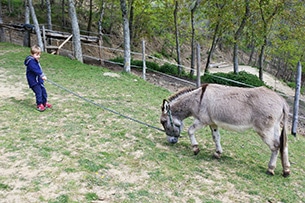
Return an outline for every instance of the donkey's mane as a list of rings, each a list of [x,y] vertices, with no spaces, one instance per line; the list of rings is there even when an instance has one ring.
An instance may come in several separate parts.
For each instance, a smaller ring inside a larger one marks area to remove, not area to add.
[[[168,100],[169,102],[174,100],[181,96],[182,95],[186,94],[195,90],[199,88],[184,88],[168,98]],[[200,104],[202,99],[202,98],[205,92],[208,85],[206,82],[204,85],[203,83],[202,87],[201,85],[202,91],[200,98]]]
[[[198,88],[185,88],[181,90],[176,93],[168,98],[169,101],[173,101],[174,100],[180,96],[193,91],[197,89]]]

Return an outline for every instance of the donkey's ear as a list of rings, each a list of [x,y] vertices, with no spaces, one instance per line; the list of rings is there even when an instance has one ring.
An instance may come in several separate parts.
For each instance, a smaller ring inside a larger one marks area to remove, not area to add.
[[[163,113],[166,114],[167,114],[170,109],[170,107],[169,103],[165,98],[163,101],[162,109],[161,107]]]

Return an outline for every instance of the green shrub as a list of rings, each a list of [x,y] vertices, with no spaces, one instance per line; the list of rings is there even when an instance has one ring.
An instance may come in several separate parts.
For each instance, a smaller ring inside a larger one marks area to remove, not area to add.
[[[178,75],[178,67],[176,65],[168,64],[170,63],[166,63],[164,64],[160,67],[160,71],[167,74],[174,75]]]
[[[146,66],[148,69],[157,70],[155,71],[160,71],[160,66],[158,64],[154,62],[146,61]]]
[[[120,66],[123,66],[124,62],[124,58],[122,57],[117,57],[113,59],[110,59],[110,61],[118,63],[119,63],[123,64]]]
[[[234,74],[234,72],[224,73],[205,74],[205,75],[201,77],[202,84],[203,83],[214,83],[232,86],[245,87],[249,86],[248,85],[257,87],[260,86],[267,86],[264,82],[259,79],[256,75],[251,74],[244,71],[240,71],[238,74]],[[240,83],[238,83],[234,82],[236,81]],[[227,79],[222,79],[225,78]]]

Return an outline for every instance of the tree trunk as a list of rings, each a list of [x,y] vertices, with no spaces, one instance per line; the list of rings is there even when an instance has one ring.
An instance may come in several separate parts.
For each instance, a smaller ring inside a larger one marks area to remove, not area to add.
[[[215,28],[213,38],[211,47],[208,54],[206,65],[205,69],[205,73],[207,73],[209,70],[210,61],[212,57],[213,53],[217,43],[216,40],[217,42],[216,38],[217,38],[220,21],[219,23],[219,20]]]
[[[65,28],[66,24],[65,11],[65,0],[63,0],[61,1],[62,5],[61,4],[62,11],[61,9],[62,13],[61,14],[62,28]]]
[[[25,28],[25,32],[23,42],[23,46],[28,47],[32,46],[31,45],[30,40],[30,31],[31,31],[30,29],[26,29],[26,26]],[[28,0],[25,0],[25,25],[29,25],[30,23],[30,11],[28,3]]]
[[[176,46],[177,59],[178,69],[178,74],[181,75],[182,71],[180,55],[180,48],[179,37],[178,22],[177,18],[178,10],[178,2],[177,0],[175,1],[174,18],[175,30]]]
[[[243,17],[242,21],[238,29],[234,35],[234,44],[233,57],[233,61],[234,73],[237,74],[238,74],[239,71],[238,66],[238,42],[242,33],[243,30],[246,24],[248,18],[250,14],[249,4],[249,0],[245,0],[245,13]]]
[[[104,15],[105,7],[105,1],[103,0],[101,3],[100,9],[99,13],[100,13],[98,24],[98,28],[99,44],[99,53],[100,61],[101,65],[103,65],[102,56],[102,48],[101,48],[103,44],[103,29],[102,24]]]
[[[77,60],[81,62],[83,62],[82,50],[80,36],[80,32],[78,24],[78,21],[75,9],[74,2],[73,0],[69,0],[69,13],[71,20],[73,36],[73,41],[74,55]]]
[[[233,63],[234,73],[237,74],[238,74],[239,70],[238,65],[238,46],[237,41],[234,42],[233,55]]]
[[[191,36],[192,34],[191,41],[191,59],[190,76],[192,77],[194,75],[195,59],[195,39],[194,41],[195,35],[194,16],[195,10],[196,12],[197,7],[200,3],[203,0],[195,0],[192,2],[191,9],[191,25],[192,29],[191,34],[192,32]]]
[[[0,26],[0,42],[5,42],[5,34],[4,30],[2,26]],[[0,0],[0,24],[3,24],[2,15],[2,4]]]
[[[92,5],[93,7],[92,3],[93,5],[92,0],[89,0],[89,17],[87,29],[88,33],[88,36],[90,31],[91,31],[92,23]]]
[[[251,43],[251,52],[249,56],[248,65],[251,65],[252,59],[253,61],[253,56],[255,52],[255,47],[253,43]]]
[[[123,23],[124,41],[124,70],[125,72],[129,72],[131,71],[130,67],[131,59],[130,42],[130,38],[129,25],[127,8],[126,4],[126,0],[120,0],[122,15],[123,19]]]
[[[192,10],[191,8],[191,63],[190,72],[190,76],[193,76],[194,75],[195,59],[195,39],[194,41],[195,36],[194,19],[195,6]]]
[[[36,33],[37,38],[37,42],[41,49],[42,50],[44,50],[44,45],[42,41],[41,33],[38,21],[36,15],[34,8],[32,4],[32,0],[28,0],[29,4],[30,11],[31,15],[34,25]]]
[[[109,31],[107,32],[112,33],[113,26],[114,12],[112,12],[114,8],[115,9],[116,8],[115,3],[116,0],[112,0],[110,8],[111,14],[110,13],[109,25],[110,23],[109,27]]]
[[[263,63],[264,59],[262,58],[264,58],[264,54],[266,43],[267,40],[265,38],[264,42],[265,41],[261,48],[261,51],[259,57],[259,63],[258,61],[259,65],[259,78],[262,82],[263,80]]]
[[[129,21],[129,25],[130,39],[130,43],[132,47],[133,41],[133,36],[134,38],[133,33],[133,27],[134,11],[134,3],[133,5],[134,1],[132,0],[130,0],[130,10]]]
[[[51,9],[51,5],[50,0],[46,0],[47,17],[47,28],[51,30],[52,30],[52,19],[51,15],[52,17]],[[48,43],[50,46],[51,42],[51,38],[48,39]]]

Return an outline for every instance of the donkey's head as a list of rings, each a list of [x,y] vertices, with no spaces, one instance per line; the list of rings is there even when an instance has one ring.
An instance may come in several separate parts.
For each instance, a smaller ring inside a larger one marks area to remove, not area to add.
[[[181,120],[174,115],[172,113],[170,105],[168,101],[167,100],[163,100],[163,104],[161,108],[162,112],[160,119],[161,124],[162,124],[166,134],[168,142],[173,143],[173,144],[178,142],[178,139],[182,130],[183,126],[183,124],[182,120]]]

